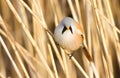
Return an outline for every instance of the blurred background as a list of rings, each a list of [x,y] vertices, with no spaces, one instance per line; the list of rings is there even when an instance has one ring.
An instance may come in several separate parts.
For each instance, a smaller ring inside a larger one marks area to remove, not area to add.
[[[0,78],[120,78],[120,29],[119,31],[120,25],[120,0],[0,0]],[[77,21],[81,25],[84,30],[85,36],[85,40],[87,44],[90,53],[93,58],[93,62],[95,66],[96,71],[92,68],[90,63],[87,58],[86,58],[82,49],[77,50],[73,55],[74,59],[69,59],[68,55],[64,52],[66,51],[60,47],[54,40],[54,35],[53,37],[54,30],[55,28],[64,17],[70,17]]]

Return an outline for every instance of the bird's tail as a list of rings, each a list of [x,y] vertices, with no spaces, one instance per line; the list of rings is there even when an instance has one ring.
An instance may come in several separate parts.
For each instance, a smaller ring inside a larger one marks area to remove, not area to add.
[[[86,45],[84,45],[83,50],[85,54],[85,55],[90,62],[93,62],[93,60],[92,56],[91,56],[89,51]]]

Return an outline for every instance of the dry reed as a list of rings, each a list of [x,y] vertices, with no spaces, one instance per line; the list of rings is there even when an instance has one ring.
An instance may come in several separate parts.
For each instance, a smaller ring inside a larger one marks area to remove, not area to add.
[[[119,36],[120,32],[119,28],[120,24],[120,7],[119,0],[109,1],[111,0],[0,0],[0,78],[119,78],[120,76],[120,49]],[[90,61],[86,58],[82,49],[77,50],[71,59],[69,59],[69,57],[65,52],[67,51],[63,49],[54,41],[54,37],[53,33],[55,28],[63,17],[71,17],[80,23],[83,27],[86,39],[85,42],[87,45],[90,53],[93,58],[93,62],[88,62]]]

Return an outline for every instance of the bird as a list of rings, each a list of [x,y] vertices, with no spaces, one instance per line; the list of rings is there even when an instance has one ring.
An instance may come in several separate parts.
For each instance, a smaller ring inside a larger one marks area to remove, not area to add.
[[[84,39],[84,37],[83,30],[79,23],[76,22],[76,21],[69,17],[67,17],[63,18],[63,19],[58,25],[55,29],[54,34],[55,41],[63,48],[69,50],[70,51],[74,51],[78,49],[79,49],[80,45],[81,47]]]
[[[84,45],[85,36],[81,25],[73,19],[70,17],[64,17],[63,19],[58,25],[55,29],[54,32],[54,38],[57,43],[63,48],[67,50],[68,50],[69,53],[66,53],[70,55],[70,58],[72,56],[74,51],[78,50],[79,48],[84,47],[82,48],[86,51],[88,51],[86,47]],[[85,53],[87,57],[91,60],[91,58],[90,54],[87,53],[89,52]]]

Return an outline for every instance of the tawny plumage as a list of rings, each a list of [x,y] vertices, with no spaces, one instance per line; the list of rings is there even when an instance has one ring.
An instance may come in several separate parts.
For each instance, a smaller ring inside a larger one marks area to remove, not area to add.
[[[84,36],[83,31],[80,25],[78,24],[80,23],[78,23],[71,18],[69,17],[65,17],[56,28],[54,33],[55,41],[62,47],[66,49],[72,51],[76,51],[74,50],[80,49],[78,48],[82,45],[84,38]]]
[[[92,61],[92,57],[90,56],[89,51],[86,46],[85,47],[84,40],[85,38],[83,37],[85,37],[83,31],[83,30],[80,24],[76,22],[76,21],[69,17],[65,17],[58,25],[55,29],[54,34],[55,41],[63,48],[70,51],[67,51],[71,53],[66,53],[70,55],[70,58],[73,52],[81,47],[82,47],[85,54],[89,61]]]

